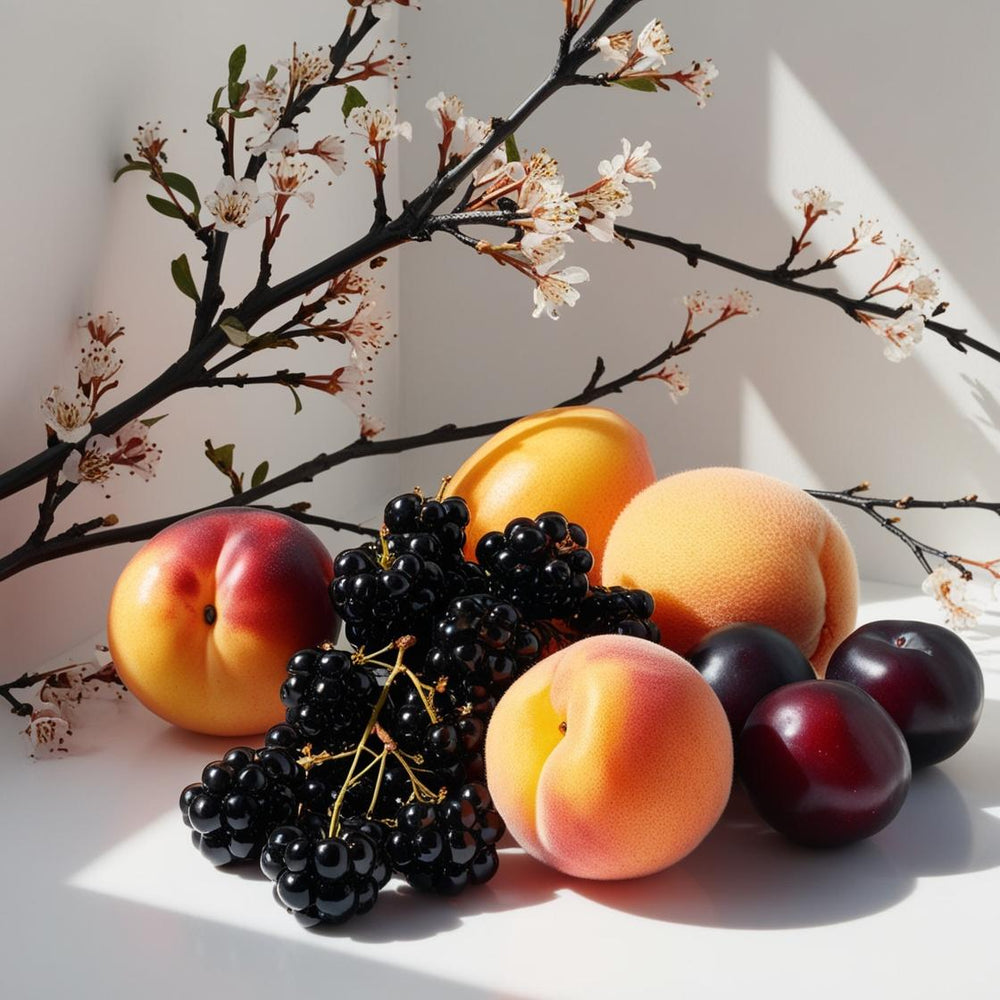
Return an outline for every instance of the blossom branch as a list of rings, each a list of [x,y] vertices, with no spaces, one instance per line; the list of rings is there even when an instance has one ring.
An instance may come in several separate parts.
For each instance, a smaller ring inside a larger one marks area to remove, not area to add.
[[[689,243],[667,235],[654,233],[618,224],[616,231],[630,246],[641,242],[671,250],[683,256],[692,268],[704,261],[764,283],[771,284],[785,289],[823,299],[837,306],[853,319],[861,321],[859,313],[870,313],[891,319],[898,319],[905,311],[905,307],[894,307],[866,299],[853,298],[832,287],[820,287],[800,281],[794,271],[785,271],[780,267],[768,269],[748,264],[706,249],[697,243]],[[970,336],[966,329],[958,328],[931,319],[926,321],[925,328],[939,334],[954,348],[963,353],[973,350],[1000,363],[1000,351]]]

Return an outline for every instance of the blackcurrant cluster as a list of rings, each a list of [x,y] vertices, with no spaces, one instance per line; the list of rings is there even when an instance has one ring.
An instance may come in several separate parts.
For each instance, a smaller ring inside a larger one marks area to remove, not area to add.
[[[282,825],[272,830],[260,857],[260,869],[274,884],[274,897],[306,927],[319,923],[341,923],[353,916],[368,912],[375,904],[380,889],[384,887],[392,874],[380,839],[358,829],[348,829],[339,837],[317,835],[293,825]]]
[[[280,693],[286,717],[270,728],[259,751],[241,747],[205,767],[201,782],[184,789],[180,805],[198,846],[216,864],[258,858],[279,902],[304,924],[337,923],[370,910],[392,872],[422,891],[451,895],[492,878],[499,864],[496,843],[505,828],[486,787],[483,753],[488,719],[507,688],[547,652],[591,634],[617,633],[658,640],[650,595],[639,590],[591,587],[588,576],[594,563],[583,528],[554,511],[512,521],[503,532],[487,533],[476,546],[477,563],[465,560],[469,509],[459,497],[428,499],[413,491],[396,497],[385,507],[379,540],[345,550],[336,557],[330,595],[353,649],[310,648],[292,655]]]
[[[470,884],[480,884],[491,879],[499,866],[495,845],[504,831],[503,821],[494,808],[486,785],[472,782],[436,803],[414,802],[403,807],[396,818],[395,829],[388,838],[387,850],[395,870],[399,872],[416,888],[445,895],[457,894]]]
[[[200,782],[188,785],[182,790],[179,803],[185,824],[192,829],[192,839],[198,849],[216,866],[259,857],[271,829],[295,816],[297,808],[297,791],[305,781],[305,772],[296,759],[297,755],[276,747],[255,750],[248,747],[235,747],[220,760],[212,761],[204,767]]]
[[[280,688],[280,698],[286,709],[286,723],[305,741],[329,750],[340,749],[353,745],[371,714],[379,693],[379,683],[369,668],[355,660],[349,652],[332,649],[313,648],[297,652],[287,664],[287,678]]]
[[[526,671],[540,656],[539,636],[527,626],[515,606],[490,594],[474,594],[453,600],[438,620],[433,638],[434,644],[427,654],[423,670],[425,676],[436,683],[443,680],[458,704],[469,705],[478,716],[488,718],[500,697],[513,680]]]
[[[582,636],[602,634],[621,634],[645,639],[658,643],[661,637],[659,628],[651,619],[654,608],[653,600],[649,592],[617,586],[607,587],[593,587],[567,623],[570,629]]]
[[[589,586],[588,574],[593,567],[593,556],[586,547],[587,537],[583,528],[555,512],[546,512],[534,519],[518,518],[510,522],[502,532],[494,531],[483,535],[476,547],[477,560],[488,576],[490,592],[516,606],[528,619],[567,619],[587,595]]]

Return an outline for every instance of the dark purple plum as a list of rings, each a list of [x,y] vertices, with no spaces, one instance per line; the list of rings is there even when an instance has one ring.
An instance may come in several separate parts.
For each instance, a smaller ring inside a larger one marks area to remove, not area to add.
[[[896,816],[906,796],[911,778],[910,756],[900,730],[881,706],[861,689],[839,680],[815,680],[792,683],[772,691],[753,709],[736,743],[736,770],[758,812],[771,826],[791,839],[808,846],[829,847],[845,845],[877,833]]]
[[[863,625],[845,639],[832,654],[825,677],[855,684],[876,699],[900,727],[909,749],[914,769],[935,764],[953,755],[970,738],[979,721],[984,703],[984,680],[978,662],[966,643],[952,631],[937,624],[894,620],[884,620]]]
[[[741,623],[724,626],[710,633],[686,654],[685,658],[699,670],[718,696],[728,717],[734,740],[738,737],[746,720],[757,703],[774,689],[793,682],[815,679],[813,668],[796,645],[782,633],[764,625]]]

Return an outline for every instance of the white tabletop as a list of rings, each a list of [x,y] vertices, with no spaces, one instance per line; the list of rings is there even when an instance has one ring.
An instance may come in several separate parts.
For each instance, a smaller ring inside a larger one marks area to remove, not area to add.
[[[0,719],[5,923],[0,932],[0,995],[11,998],[100,996],[256,998],[386,996],[417,998],[748,997],[995,998],[1000,974],[1000,632],[995,617],[967,639],[981,658],[988,700],[979,730],[954,759],[916,774],[907,800],[896,820],[872,839],[835,852],[797,848],[764,827],[738,791],[715,830],[693,854],[662,874],[624,883],[584,882],[550,871],[509,845],[495,879],[454,899],[426,898],[393,881],[370,914],[336,928],[306,932],[272,900],[269,883],[255,871],[215,870],[192,848],[175,801],[181,788],[199,777],[202,766],[238,740],[194,736],[165,725],[132,701],[85,704],[72,756],[28,760],[15,717]],[[867,585],[861,621],[894,617],[940,620],[932,601],[896,586]]]

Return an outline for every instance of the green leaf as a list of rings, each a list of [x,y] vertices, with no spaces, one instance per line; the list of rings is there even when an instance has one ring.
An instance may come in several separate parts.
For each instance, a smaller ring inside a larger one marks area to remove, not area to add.
[[[518,162],[521,158],[514,135],[509,135],[505,141],[505,150],[507,162]]]
[[[154,210],[170,218],[181,219],[185,218],[185,213],[172,202],[151,195],[147,195],[146,200]]]
[[[269,469],[269,462],[263,461],[257,466],[252,475],[251,482],[251,488],[255,488],[263,484],[266,479]]]
[[[168,416],[168,414],[164,414],[156,417],[142,418],[139,422],[148,428],[149,428]]]
[[[616,84],[629,89],[644,92],[656,92],[657,88],[656,84],[653,80],[646,78],[621,78],[613,81]]]
[[[235,346],[241,347],[246,345],[251,339],[247,329],[235,315],[230,314],[222,319],[218,325],[229,341]]]
[[[277,72],[277,67],[273,64],[269,66],[267,73],[265,77],[265,82],[270,82],[275,76]]]
[[[200,297],[192,275],[186,253],[171,261],[171,272],[175,284],[182,293],[196,302],[200,302]]]
[[[234,49],[229,58],[228,69],[228,80],[230,84],[237,82],[246,64],[247,49],[245,44],[241,44]]]
[[[130,161],[116,171],[113,178],[113,182],[117,182],[118,179],[127,172],[136,171],[150,172],[151,168],[149,164],[145,162],[134,161]]]
[[[302,409],[302,405],[301,400],[296,390],[292,385],[285,383],[295,399],[295,407],[294,414],[298,414]]]
[[[368,101],[358,89],[352,85],[346,85],[344,99],[342,105],[342,111],[345,122],[354,108],[367,106]]]
[[[200,198],[193,182],[183,175],[171,172],[167,172],[163,174],[163,179],[168,186],[188,199],[192,202],[194,214],[197,216],[201,206]]]
[[[212,104],[212,110],[213,114],[219,111],[222,94],[225,88],[220,86],[215,93]]]
[[[216,447],[212,443],[209,438],[205,443],[205,453],[208,458],[219,470],[228,475],[232,472],[235,444],[231,443]]]

